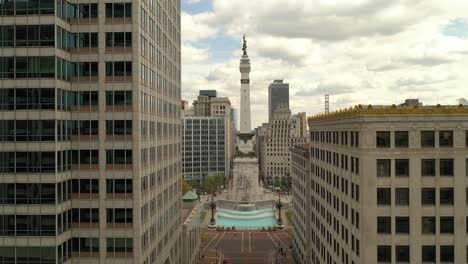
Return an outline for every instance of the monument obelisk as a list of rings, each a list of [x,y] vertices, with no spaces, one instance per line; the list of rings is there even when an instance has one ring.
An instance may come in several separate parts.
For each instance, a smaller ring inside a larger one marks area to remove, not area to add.
[[[250,60],[247,53],[247,42],[244,34],[243,41],[243,48],[242,46],[243,53],[242,57],[240,61],[241,85],[240,96],[240,129],[238,135],[238,144],[237,148],[239,152],[246,154],[252,152],[253,152],[253,148],[252,139],[253,135],[251,129],[251,122],[250,99],[250,70],[251,72]]]

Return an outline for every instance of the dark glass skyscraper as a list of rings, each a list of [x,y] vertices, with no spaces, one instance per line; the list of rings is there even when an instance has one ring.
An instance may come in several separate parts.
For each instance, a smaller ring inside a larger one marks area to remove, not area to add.
[[[289,85],[288,83],[284,83],[283,80],[275,80],[274,82],[269,85],[268,92],[268,96],[269,118],[269,122],[271,121],[274,112],[280,104],[285,104],[288,110],[289,108]]]

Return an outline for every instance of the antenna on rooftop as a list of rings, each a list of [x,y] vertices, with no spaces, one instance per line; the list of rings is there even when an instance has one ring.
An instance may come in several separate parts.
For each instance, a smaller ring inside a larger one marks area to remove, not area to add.
[[[326,94],[325,97],[325,114],[329,114],[329,94]]]

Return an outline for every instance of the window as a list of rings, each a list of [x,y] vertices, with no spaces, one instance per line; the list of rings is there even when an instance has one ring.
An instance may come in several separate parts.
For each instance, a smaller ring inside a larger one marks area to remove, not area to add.
[[[10,263],[8,264],[17,263],[31,263],[52,264],[56,263],[55,247],[8,247],[0,246],[0,260],[3,263]]]
[[[99,209],[97,208],[73,208],[72,211],[72,222],[75,223],[99,223]]]
[[[86,194],[95,194],[99,193],[99,183],[98,179],[73,179],[72,182],[72,193],[79,194],[77,193]]]
[[[421,131],[421,147],[435,147],[435,138],[434,131]]]
[[[408,131],[396,131],[395,134],[395,147],[403,147],[401,148],[407,147],[405,148],[409,147],[409,135]]]
[[[391,263],[392,259],[391,258],[392,253],[391,252],[391,246],[386,246],[380,245],[378,246],[377,247],[377,260],[378,262]]]
[[[55,43],[55,25],[15,25],[16,39],[16,46],[19,47],[25,46],[36,47],[43,47],[47,46],[49,47],[53,47]],[[7,35],[10,32],[6,31]]]
[[[377,131],[376,134],[376,144],[378,148],[384,148],[382,147],[389,148],[390,146],[390,132],[388,131]]]
[[[422,217],[421,228],[422,226],[422,234],[435,234],[436,232],[436,218],[434,217]]]
[[[440,261],[443,262],[454,262],[454,246],[450,245],[441,245],[440,248]]]
[[[107,208],[107,223],[110,224],[129,224],[133,223],[133,214],[132,216],[133,211],[132,208]]]
[[[404,262],[409,263],[410,259],[410,249],[408,245],[397,245],[395,249],[396,253],[396,259],[397,263],[400,262]]]
[[[33,183],[27,184],[13,184],[5,184],[1,183],[0,186],[0,204],[55,204],[56,199],[55,194],[55,184],[37,184]]]
[[[99,130],[98,127],[98,121],[96,120],[74,120],[69,122],[70,128],[71,126],[71,131],[70,131],[72,135],[98,135]]]
[[[382,234],[391,234],[391,217],[377,217],[377,233]]]
[[[436,246],[427,245],[423,245],[422,248],[422,261],[424,262],[435,263],[436,261]]]
[[[395,223],[396,233],[405,234],[409,234],[410,230],[408,229],[410,228],[409,223],[409,217],[395,217]]]
[[[440,233],[443,234],[453,234],[454,232],[454,218],[452,217],[440,217]]]
[[[99,252],[99,238],[81,238],[83,237],[78,238],[74,237],[73,239],[72,237],[72,252],[80,253],[86,253]]]
[[[407,188],[396,188],[395,191],[395,204],[398,205],[409,205],[409,189]]]
[[[131,3],[106,3],[106,17],[109,18],[130,18],[131,16],[132,11],[132,7]]]
[[[0,141],[55,141],[55,134],[56,120],[0,120]]]
[[[132,62],[130,61],[116,61],[112,62],[106,62],[106,76],[132,76]]]
[[[440,204],[443,205],[453,205],[454,197],[453,188],[440,188]]]
[[[54,173],[56,170],[56,152],[0,152],[0,172],[15,173]]]
[[[442,147],[453,147],[453,131],[439,131],[439,146]]]
[[[441,159],[440,162],[440,176],[453,176],[454,174],[454,164],[453,159]]]
[[[117,105],[132,105],[132,91],[107,91],[106,94],[106,103],[108,106]]]
[[[126,193],[128,194],[132,193],[132,179],[107,179],[106,182],[107,189],[107,193],[115,193],[122,194]]]
[[[20,15],[54,15],[54,0],[23,0],[21,1],[3,1],[2,6],[0,6],[0,13],[3,9],[3,11],[0,15],[13,15],[13,3],[17,2],[16,3],[15,10],[15,14],[19,16]],[[9,5],[8,2],[13,2]]]
[[[77,76],[84,77],[98,76],[98,62],[79,62],[77,65]]]
[[[398,176],[409,176],[409,160],[407,159],[396,159],[395,162],[395,175]]]
[[[132,32],[107,32],[106,35],[106,47],[132,47]]]
[[[468,147],[468,130],[466,131],[465,132],[465,146]]]
[[[116,252],[120,253],[133,252],[133,239],[131,238],[107,238],[107,252],[110,253],[116,253]]]
[[[131,135],[132,133],[132,120],[107,120],[106,123],[106,127],[107,135]]]
[[[80,4],[76,5],[77,7],[76,19],[77,18],[97,18],[98,16],[98,4],[88,3],[84,3],[86,4]]]
[[[0,235],[3,236],[55,236],[56,232],[55,215],[0,215]]]
[[[435,176],[436,171],[435,164],[435,159],[422,159],[421,162],[421,175],[424,176]]]
[[[391,160],[389,159],[378,159],[377,162],[377,176],[380,177],[390,177],[391,175]]]
[[[421,197],[422,205],[435,205],[435,188],[422,188],[421,193]]]
[[[107,164],[132,164],[132,150],[107,150]]]
[[[98,150],[72,150],[71,155],[72,153],[72,164],[98,164],[99,161],[98,156]]]
[[[391,203],[391,189],[389,188],[378,188],[377,191],[377,204],[380,205],[390,205]]]
[[[80,48],[97,48],[98,46],[98,33],[92,32],[85,32],[83,33],[77,33],[77,44],[76,46]]]
[[[55,78],[55,57],[50,56],[48,57],[15,57],[16,64],[15,67],[15,77],[19,79],[24,78]]]

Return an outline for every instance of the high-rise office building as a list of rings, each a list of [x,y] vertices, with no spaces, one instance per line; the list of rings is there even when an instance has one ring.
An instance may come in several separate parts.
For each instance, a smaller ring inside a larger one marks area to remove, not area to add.
[[[230,172],[232,159],[235,151],[234,142],[235,132],[234,121],[232,118],[232,110],[229,98],[225,97],[215,97],[216,90],[201,91],[197,99],[193,103],[194,107],[186,110],[182,119],[183,151],[183,160],[182,165],[184,178],[189,181],[196,180],[204,181],[205,176],[222,175],[228,177]]]
[[[181,144],[180,133],[180,2],[176,0],[122,1],[106,1],[27,0],[23,1],[1,1],[0,7],[0,218],[0,234],[0,263],[180,263]]]
[[[275,111],[281,105],[286,108],[289,109],[289,85],[288,83],[284,83],[283,80],[274,80],[274,82],[269,85],[268,92],[268,105],[269,121],[270,123],[272,119]]]
[[[294,240],[296,263],[325,263],[329,262],[352,263],[463,263],[467,262],[468,194],[468,108],[461,106],[424,106],[416,100],[407,100],[403,105],[359,107],[309,118],[310,140],[309,155],[304,154],[304,147],[294,149],[292,161],[294,229],[296,233],[305,234]]]

